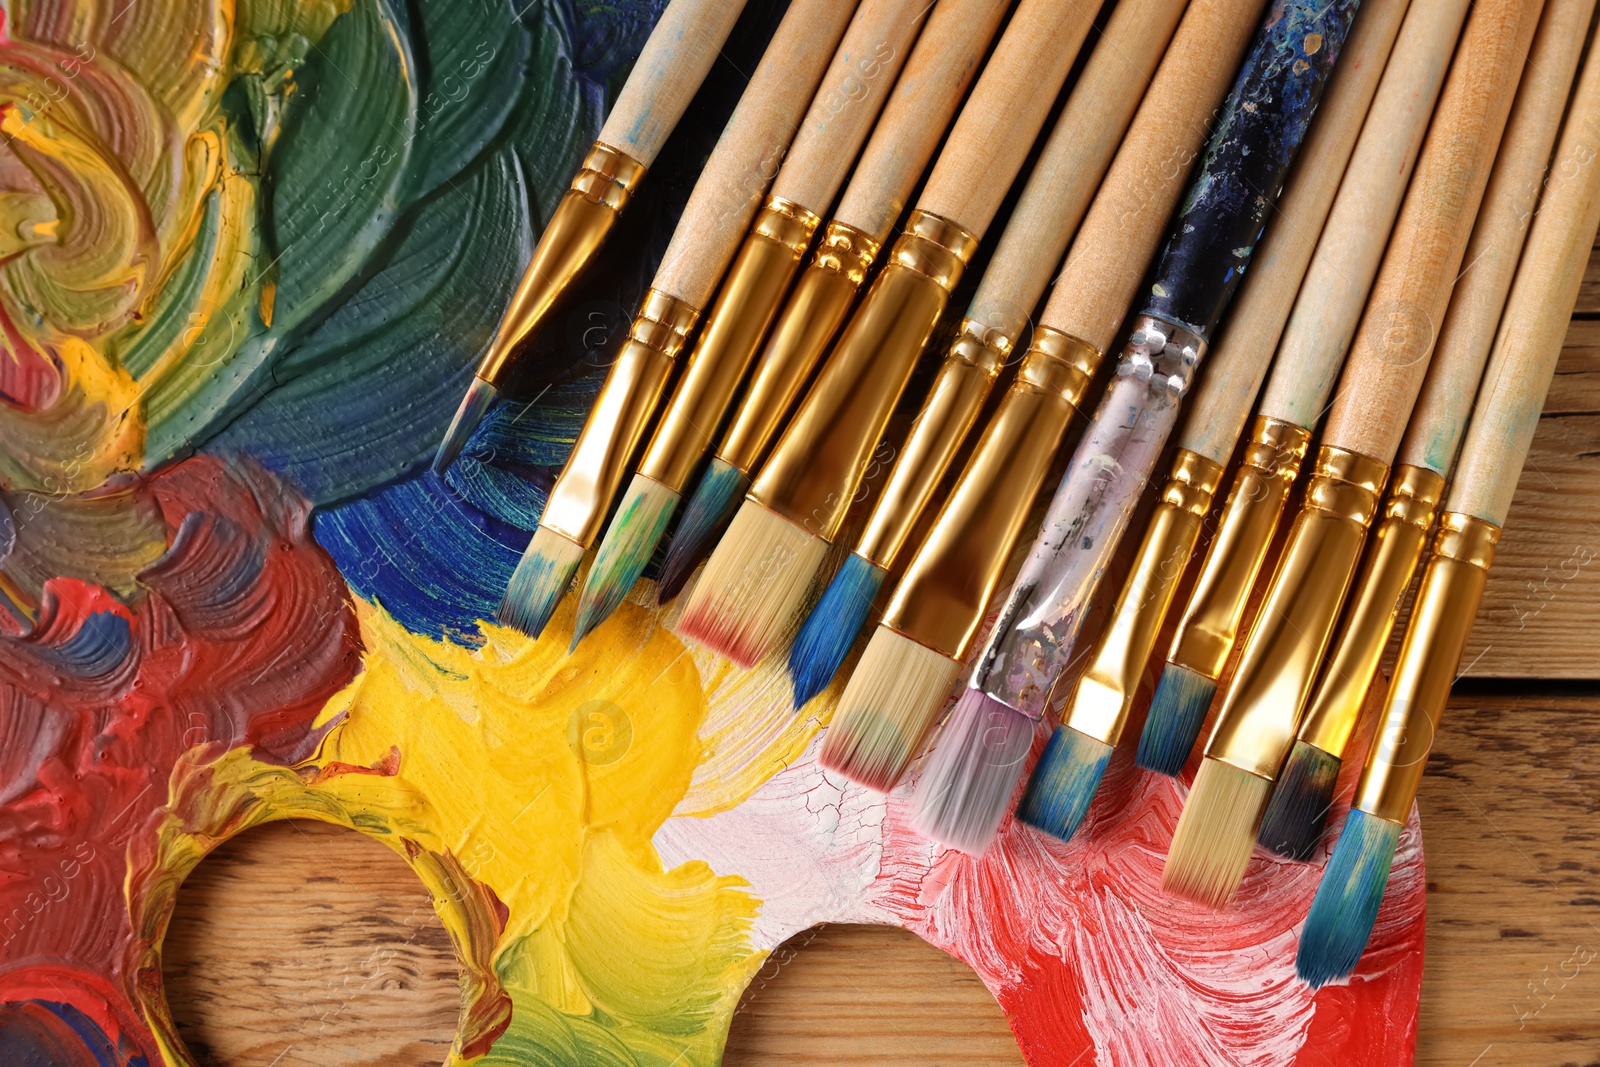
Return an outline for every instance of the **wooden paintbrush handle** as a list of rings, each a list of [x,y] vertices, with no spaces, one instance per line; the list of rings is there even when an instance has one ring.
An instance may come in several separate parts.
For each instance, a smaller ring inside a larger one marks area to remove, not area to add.
[[[785,151],[856,6],[847,0],[793,0],[757,67],[695,185],[652,282],[653,289],[704,310],[782,162]]]
[[[828,209],[871,128],[915,40],[930,6],[928,0],[862,0],[811,102],[772,188],[772,195],[790,201],[819,216]]]
[[[1452,294],[1441,333],[1399,453],[1399,462],[1448,475],[1460,442],[1528,230],[1595,7],[1595,0],[1548,0],[1464,258],[1464,268]]]
[[[930,15],[854,170],[833,219],[863,232],[880,244],[888,237],[952,119],[1008,6],[1008,0],[939,0]]]
[[[1214,345],[1184,423],[1179,446],[1223,466],[1232,455],[1266,373],[1370,105],[1408,5],[1408,0],[1364,0],[1314,121],[1218,342]]]
[[[1208,133],[1209,126],[1239,64],[1265,0],[1192,0],[1084,221],[1040,319],[1041,323],[1084,341],[1104,353],[1112,343]]]
[[[1118,6],[1078,80],[1007,224],[966,315],[1013,341],[1020,338],[1105,173],[1185,7],[1187,0],[1123,0]]]
[[[1467,0],[1412,0],[1357,142],[1284,329],[1260,405],[1260,414],[1309,429],[1319,422],[1354,333],[1423,140],[1467,10]]]
[[[1346,449],[1387,464],[1392,463],[1419,390],[1514,96],[1543,0],[1478,0],[1467,22],[1419,160],[1352,345],[1328,419],[1322,445]]]
[[[1591,52],[1565,122],[1546,190],[1524,249],[1446,501],[1446,511],[1466,513],[1503,527],[1535,431],[1600,221],[1600,59]]]
[[[656,23],[597,139],[647,167],[653,164],[661,148],[699,88],[745,4],[745,0],[672,0]]]
[[[1022,0],[961,112],[916,205],[918,209],[952,222],[981,239],[1027,155],[1069,72],[1099,6],[1091,0]]]

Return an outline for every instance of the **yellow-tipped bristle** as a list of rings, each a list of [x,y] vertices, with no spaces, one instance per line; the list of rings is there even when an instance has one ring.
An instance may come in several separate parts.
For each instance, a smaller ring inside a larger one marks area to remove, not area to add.
[[[1226,905],[1239,885],[1254,848],[1261,819],[1271,791],[1272,781],[1208,757],[1202,761],[1173,837],[1164,868],[1162,886],[1164,891],[1219,909]]]
[[[680,623],[681,632],[747,669],[763,659],[792,627],[802,603],[825,558],[829,542],[763,506],[745,500],[693,588]]]
[[[819,756],[822,765],[870,788],[885,792],[893,788],[920,747],[947,699],[960,669],[960,662],[920,644],[884,626],[877,627],[846,686]]]

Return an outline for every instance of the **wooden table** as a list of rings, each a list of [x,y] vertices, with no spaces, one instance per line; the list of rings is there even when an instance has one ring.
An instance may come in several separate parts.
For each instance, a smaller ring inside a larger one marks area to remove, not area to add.
[[[1600,593],[1600,257],[1595,257],[1501,547],[1471,648],[1420,794],[1427,858],[1427,951],[1417,1063],[1445,1067],[1600,1065]],[[439,1064],[453,1036],[457,1006],[455,958],[417,880],[393,853],[350,832],[305,823],[266,827],[228,844],[201,866],[186,885],[168,943],[169,998],[184,1035],[204,1063],[270,1067]],[[1000,1009],[968,968],[900,930],[834,926],[801,934],[754,982],[733,1024],[726,1064],[838,1065],[1020,1064]]]

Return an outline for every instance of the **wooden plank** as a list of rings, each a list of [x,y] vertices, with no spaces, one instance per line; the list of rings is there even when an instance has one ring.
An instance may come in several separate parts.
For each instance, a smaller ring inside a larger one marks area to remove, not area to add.
[[[1428,864],[1427,952],[1417,1063],[1426,1067],[1523,1067],[1600,1062],[1600,696],[1462,696],[1453,700],[1420,795]],[[204,1062],[234,1066],[438,1065],[452,1034],[458,1001],[450,945],[411,873],[392,852],[342,829],[296,824],[265,827],[230,843],[200,866],[184,889],[169,942],[167,972],[174,1016]],[[804,933],[780,950],[749,989],[732,1026],[727,1065],[874,1064],[878,1067],[1021,1063],[998,1006],[968,968],[902,930],[838,925]]]

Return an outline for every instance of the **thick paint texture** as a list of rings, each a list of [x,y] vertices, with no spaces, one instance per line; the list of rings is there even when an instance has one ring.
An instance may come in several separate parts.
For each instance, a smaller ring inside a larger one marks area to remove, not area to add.
[[[495,608],[698,169],[782,5],[753,0],[701,95],[655,165],[594,278],[581,285],[443,480],[425,466],[538,234],[663,5],[660,0],[461,3],[456,0],[30,0],[8,4],[0,31],[0,798],[0,1061],[95,1067],[190,1065],[162,996],[160,943],[183,879],[219,842],[271,819],[314,818],[350,827],[392,846],[416,871],[456,944],[465,981],[455,1063],[715,1065],[740,994],[776,944],[818,921],[901,924],[971,964],[1008,1012],[1029,1062],[1401,1063],[1410,1055],[1421,969],[1422,868],[1415,823],[1404,836],[1368,953],[1351,982],[1313,992],[1293,978],[1294,937],[1323,865],[1255,861],[1234,910],[1219,919],[1159,895],[1160,855],[1181,807],[1182,782],[1138,774],[1118,751],[1079,833],[1063,845],[1010,822],[980,860],[938,848],[909,831],[914,774],[888,799],[830,779],[816,765],[817,733],[833,712],[827,691],[796,716],[782,663],[742,671],[681,641],[644,586],[572,653],[573,597],[537,643],[492,622]]]

